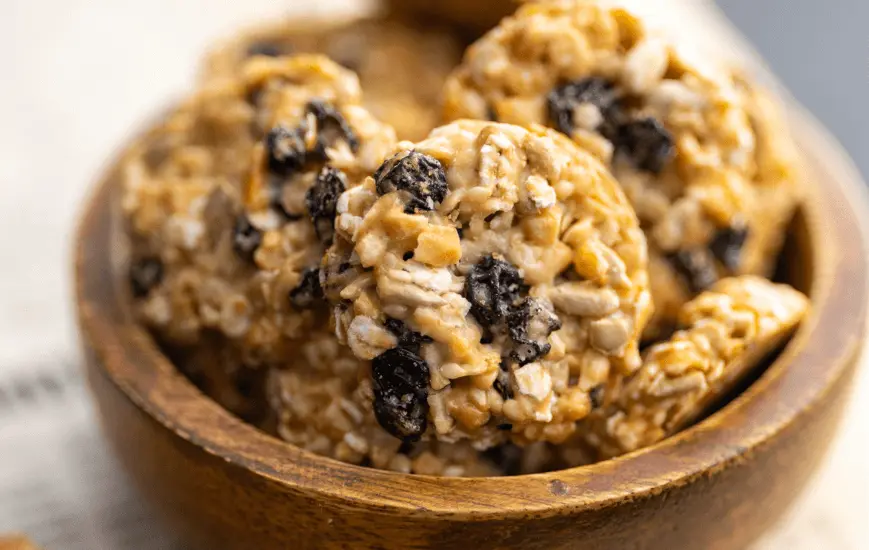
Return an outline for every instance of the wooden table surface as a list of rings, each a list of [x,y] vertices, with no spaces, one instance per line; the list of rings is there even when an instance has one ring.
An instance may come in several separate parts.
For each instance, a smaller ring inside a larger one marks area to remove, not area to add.
[[[0,91],[0,258],[5,259],[0,270],[0,378],[47,358],[75,355],[69,283],[69,233],[74,216],[92,178],[120,141],[156,108],[182,93],[190,84],[197,59],[208,43],[242,24],[288,12],[345,10],[350,0],[247,0],[240,2],[149,0],[4,0],[0,6],[0,67],[4,73]],[[869,368],[862,369],[848,418],[826,467],[785,522],[758,544],[757,548],[789,550],[828,548],[855,550],[867,547],[869,536],[869,466]],[[710,15],[704,0],[623,0],[650,14],[656,22],[715,47],[734,45],[732,37],[722,38],[721,21],[684,24]]]

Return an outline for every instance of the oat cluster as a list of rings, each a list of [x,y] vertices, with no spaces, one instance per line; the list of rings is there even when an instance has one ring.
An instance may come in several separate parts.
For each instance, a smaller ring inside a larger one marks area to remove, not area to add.
[[[327,230],[320,224],[329,213],[313,203],[338,189],[325,190],[335,177],[348,187],[378,167],[395,143],[395,131],[371,117],[359,104],[360,90],[356,76],[323,57],[304,56],[289,58],[254,58],[232,79],[211,82],[169,114],[128,153],[123,166],[124,184],[122,207],[132,242],[130,281],[142,319],[172,346],[193,347],[220,340],[246,368],[263,368],[292,358],[294,342],[327,320],[319,284],[319,263],[331,237],[331,221]]]
[[[796,200],[791,144],[774,103],[745,78],[708,60],[692,61],[630,14],[586,0],[542,0],[524,5],[475,42],[459,60],[470,26],[418,29],[407,17],[420,7],[412,1],[378,19],[341,22],[289,22],[245,33],[213,49],[196,90],[133,146],[124,158],[121,206],[130,242],[129,289],[137,314],[189,378],[228,409],[294,445],[338,460],[407,473],[455,476],[510,475],[578,465],[647,447],[687,425],[788,336],[807,312],[807,299],[794,289],[767,281]],[[439,20],[464,18],[462,2],[444,2],[431,15]]]
[[[685,305],[680,313],[679,323],[684,327],[666,341],[654,345],[646,352],[641,369],[609,392],[607,405],[590,418],[582,430],[588,443],[599,450],[604,456],[615,456],[655,443],[683,426],[697,415],[697,404],[713,398],[734,381],[732,373],[744,365],[737,365],[751,354],[772,349],[781,342],[782,336],[789,333],[808,311],[808,301],[804,295],[785,285],[776,285],[756,276],[744,276],[736,278],[723,279]]]
[[[461,58],[464,39],[450,29],[428,22],[424,25],[412,24],[393,16],[377,19],[348,20],[322,16],[317,18],[285,21],[246,30],[213,48],[203,63],[202,79],[231,78],[251,56],[260,55],[273,57],[306,54],[322,54],[357,74],[365,93],[362,104],[373,116],[394,128],[402,139],[422,140],[441,118],[438,109],[443,82]]]
[[[525,5],[472,45],[445,86],[444,111],[445,119],[486,118],[525,126],[536,123],[553,127],[596,155],[610,167],[635,209],[650,243],[652,287],[658,313],[649,328],[649,337],[660,336],[675,320],[681,305],[721,277],[747,273],[767,275],[795,202],[791,142],[781,138],[782,123],[773,104],[741,77],[707,59],[696,62],[662,37],[647,30],[644,24],[626,11],[578,0],[553,0]]]
[[[430,417],[433,431],[442,440],[474,439],[490,446],[510,435],[523,440],[563,442],[591,409],[590,391],[606,382],[612,370],[628,375],[639,367],[638,337],[651,311],[646,268],[646,243],[634,214],[617,184],[596,160],[557,133],[541,127],[528,130],[515,126],[467,120],[440,127],[422,142],[400,144],[397,151],[372,178],[344,194],[338,203],[337,239],[325,262],[323,286],[335,307],[336,331],[359,358],[373,360],[375,376],[382,360],[385,370],[401,369],[426,378],[423,391],[402,391],[384,420],[385,427],[401,423],[412,407],[421,417],[414,430],[395,429],[403,437],[420,437],[426,430],[425,418]],[[399,343],[401,330],[423,335],[409,346]]]

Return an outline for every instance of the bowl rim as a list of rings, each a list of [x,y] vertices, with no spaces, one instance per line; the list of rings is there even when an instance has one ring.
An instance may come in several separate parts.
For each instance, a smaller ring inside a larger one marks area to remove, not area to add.
[[[791,109],[791,125],[804,158],[822,162],[828,177],[822,185],[806,185],[801,207],[812,232],[809,239],[814,273],[810,294],[813,312],[761,378],[720,410],[691,427],[652,446],[610,460],[566,470],[510,477],[454,478],[399,473],[348,464],[298,448],[237,419],[198,390],[176,370],[145,329],[134,322],[127,300],[122,298],[112,260],[110,199],[118,177],[118,155],[89,197],[75,236],[75,296],[82,341],[101,371],[136,406],[176,436],[289,492],[380,510],[400,510],[403,514],[436,516],[449,520],[509,519],[534,513],[542,517],[607,507],[616,502],[633,501],[683,485],[744,460],[818,404],[862,351],[869,299],[868,232],[859,212],[867,203],[867,195],[857,171],[828,134],[811,116],[795,107]],[[820,176],[818,167],[806,173]]]

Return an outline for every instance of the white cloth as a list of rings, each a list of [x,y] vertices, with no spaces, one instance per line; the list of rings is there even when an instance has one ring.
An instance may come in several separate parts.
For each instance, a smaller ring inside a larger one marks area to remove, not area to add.
[[[281,13],[345,9],[351,0],[223,0],[3,0],[0,4],[0,268],[0,532],[23,531],[49,549],[172,549],[173,545],[126,482],[100,436],[86,391],[78,375],[69,268],[72,228],[77,210],[99,169],[136,126],[190,86],[197,60],[209,42],[241,25]],[[789,519],[759,544],[758,548],[790,550],[833,548],[845,550],[865,548],[869,525],[864,496],[869,493],[869,370],[864,369],[848,420],[829,462]],[[732,39],[721,40],[723,25],[704,0],[624,0],[662,26],[716,49],[727,44],[729,53],[738,55],[745,50]]]

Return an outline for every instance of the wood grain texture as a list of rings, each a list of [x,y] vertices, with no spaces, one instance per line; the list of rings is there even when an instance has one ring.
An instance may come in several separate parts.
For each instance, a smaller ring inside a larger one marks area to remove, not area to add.
[[[699,424],[659,444],[615,460],[559,472],[511,478],[455,479],[405,475],[348,465],[302,451],[238,421],[198,392],[164,357],[146,332],[131,320],[122,271],[118,270],[119,231],[112,224],[116,173],[110,173],[95,191],[82,221],[76,247],[76,293],[88,374],[109,440],[142,493],[190,543],[203,548],[584,548],[743,548],[770,526],[788,507],[822,459],[839,422],[863,343],[867,300],[866,234],[862,223],[863,197],[854,190],[861,186],[804,117],[796,114],[794,122],[811,180],[789,248],[792,279],[810,293],[815,311],[764,375],[734,401]]]

